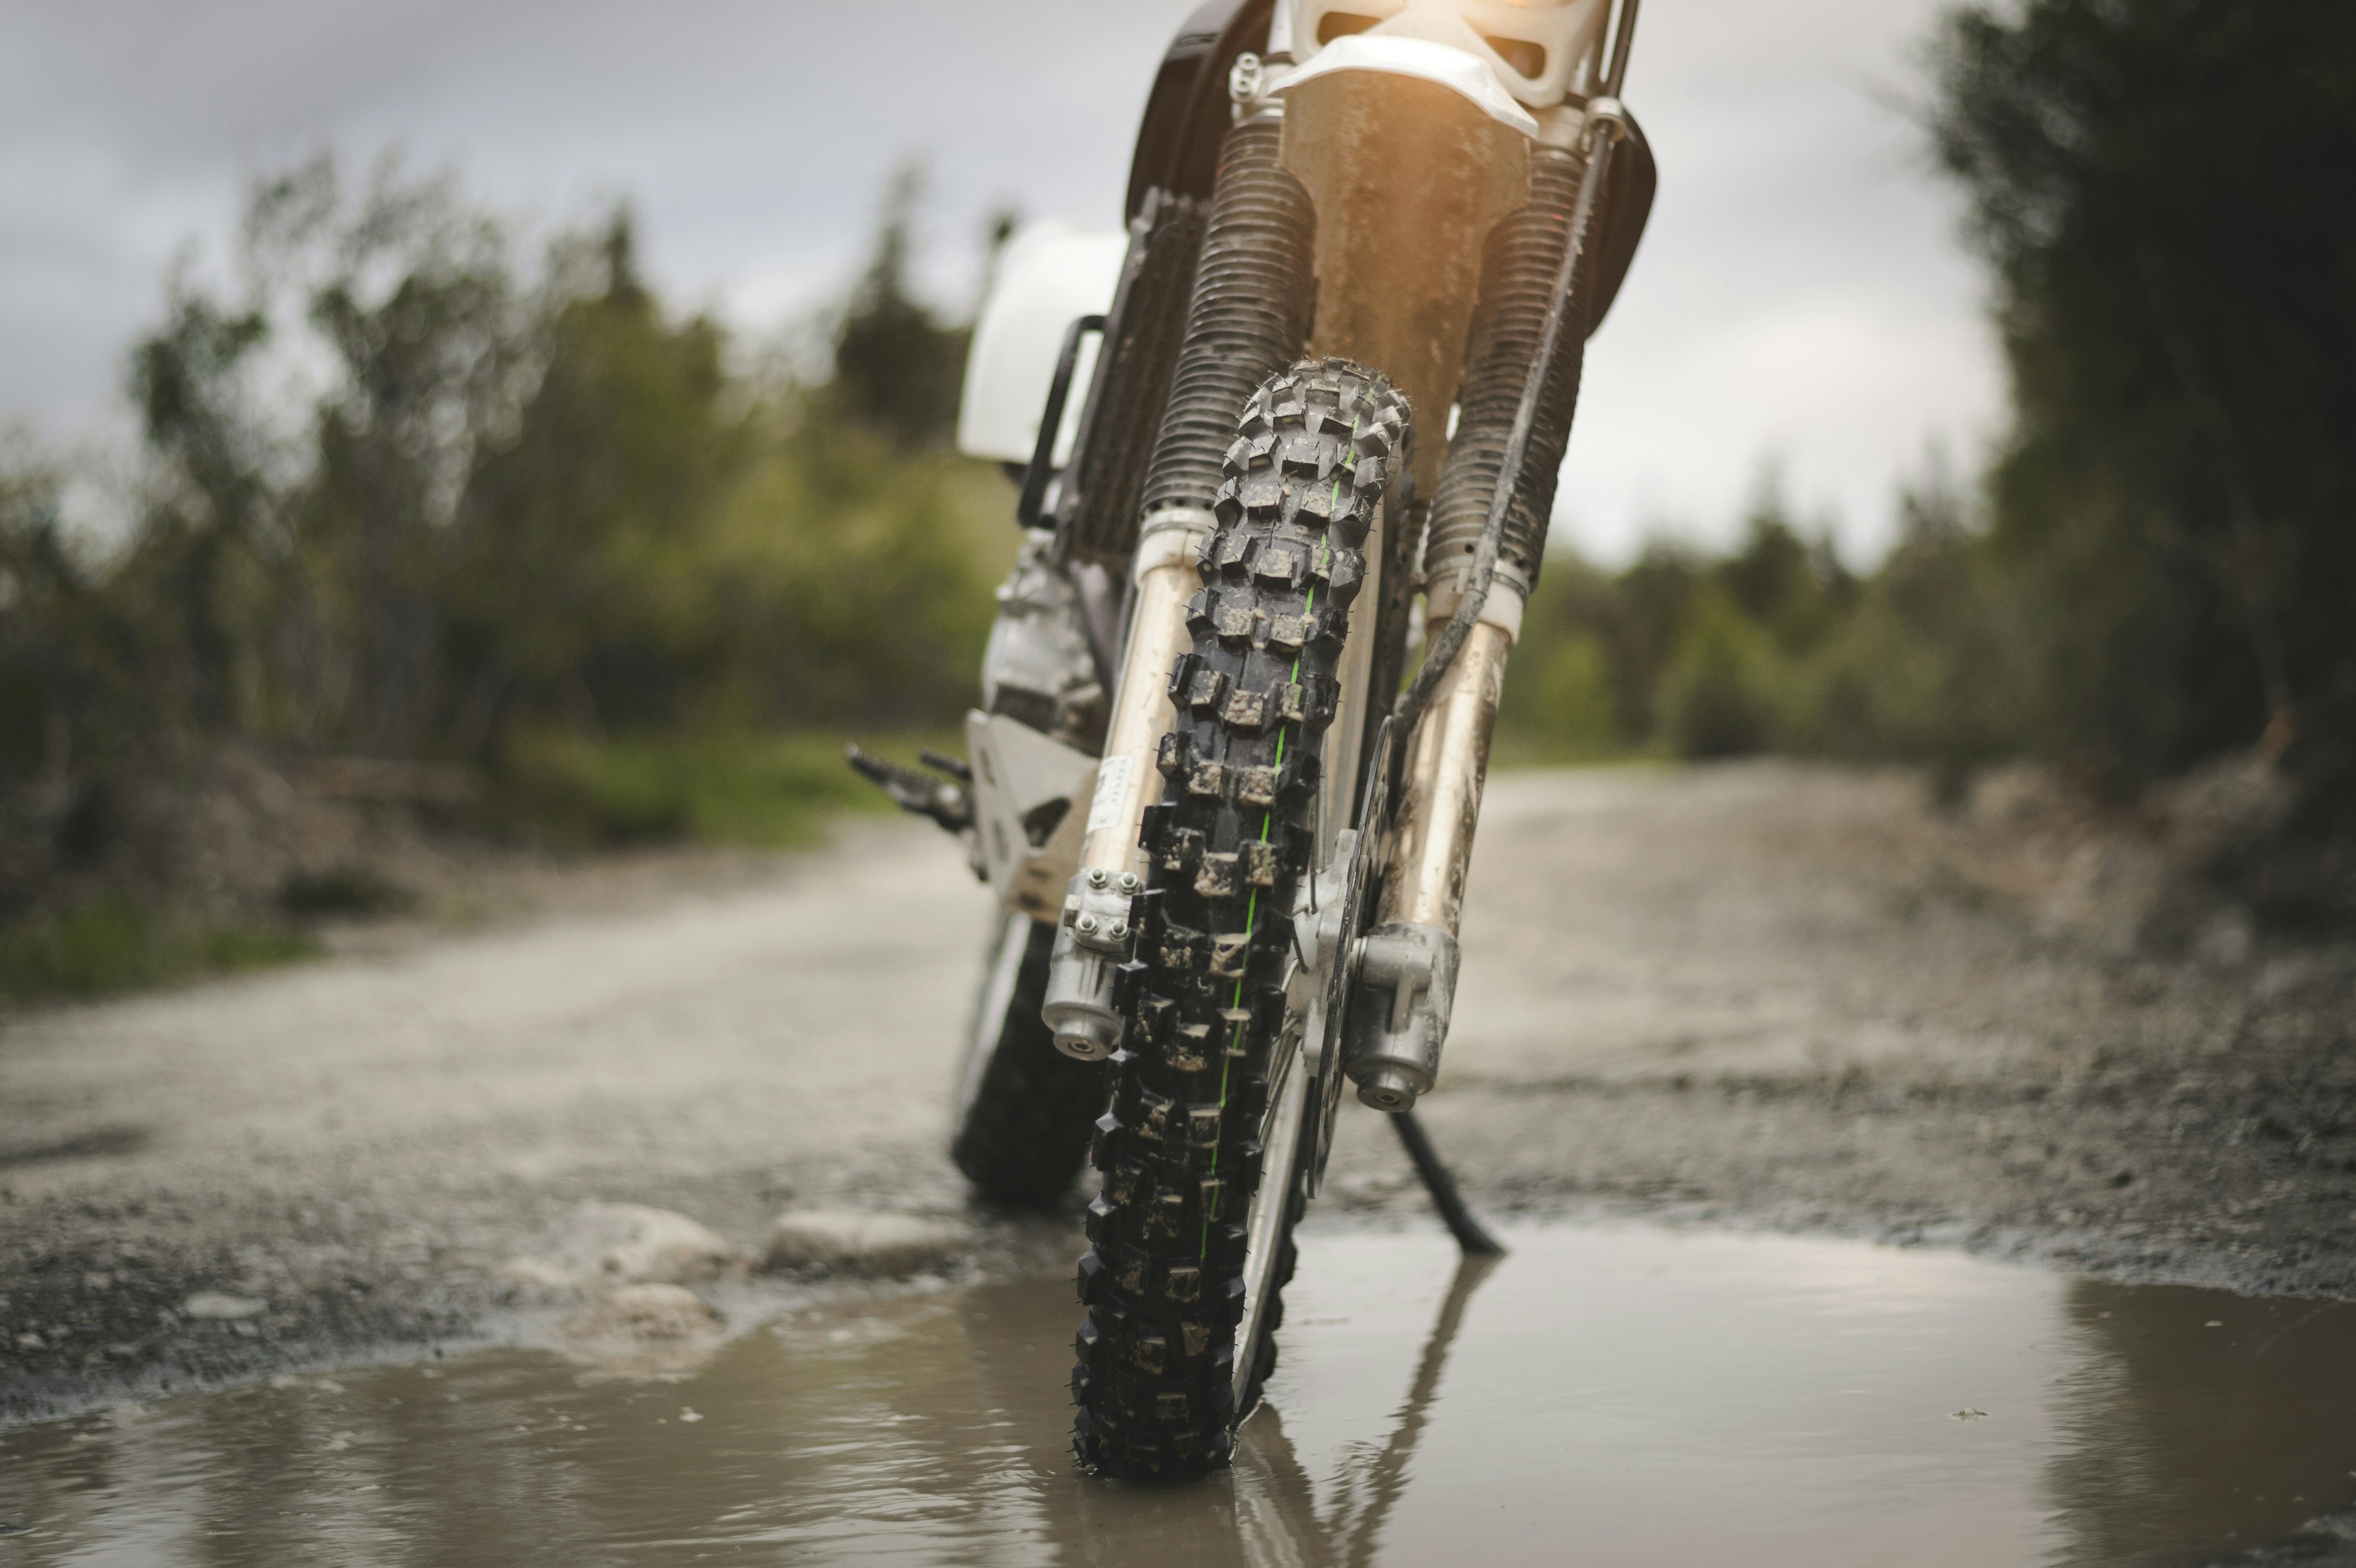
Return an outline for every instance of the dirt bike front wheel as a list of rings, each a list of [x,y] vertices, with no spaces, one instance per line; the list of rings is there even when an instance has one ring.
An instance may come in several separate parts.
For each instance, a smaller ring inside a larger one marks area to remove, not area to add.
[[[1325,848],[1316,812],[1323,736],[1342,698],[1336,670],[1393,453],[1406,445],[1407,403],[1380,376],[1332,359],[1274,376],[1253,395],[1226,460],[1215,528],[1198,556],[1204,585],[1188,608],[1193,644],[1170,677],[1176,723],[1159,752],[1164,799],[1146,815],[1147,883],[1132,915],[1138,952],[1115,998],[1123,1021],[1110,1109],[1098,1123],[1092,1157],[1102,1176],[1078,1282],[1087,1312],[1076,1339],[1075,1450],[1084,1467],[1108,1476],[1176,1478],[1226,1464],[1237,1425],[1270,1371],[1300,1209],[1309,1066],[1301,1050],[1304,1019],[1290,1006],[1295,895]]]

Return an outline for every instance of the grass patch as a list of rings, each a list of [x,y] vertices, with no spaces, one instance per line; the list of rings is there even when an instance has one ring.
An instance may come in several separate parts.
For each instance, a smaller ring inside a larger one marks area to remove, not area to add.
[[[851,773],[844,761],[847,737],[827,731],[776,736],[723,735],[654,737],[596,743],[557,730],[519,736],[508,752],[502,778],[509,812],[549,841],[576,848],[680,840],[788,848],[812,843],[834,812],[893,810],[884,794]],[[923,743],[961,752],[961,744],[930,732],[862,742],[879,753],[911,762]]]
[[[0,931],[0,998],[15,1001],[94,997],[209,976],[239,972],[314,958],[325,951],[316,941],[296,933],[269,927],[220,925],[163,914],[118,896],[70,911],[35,917]]]

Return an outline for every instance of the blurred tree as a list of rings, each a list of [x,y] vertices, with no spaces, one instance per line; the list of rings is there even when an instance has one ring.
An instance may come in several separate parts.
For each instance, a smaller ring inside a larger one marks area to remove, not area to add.
[[[1662,676],[1661,717],[1666,736],[1679,755],[1698,760],[1752,755],[1774,748],[1785,730],[1778,702],[1787,678],[1785,660],[1775,645],[1772,631],[1751,616],[1725,587],[1711,581],[1697,594],[1681,626],[1676,656]]]
[[[1901,539],[1877,571],[1859,582],[1824,641],[1801,663],[1786,703],[1783,744],[1792,750],[1860,759],[1890,759],[1928,763],[1942,797],[1957,800],[1976,768],[2025,750],[2034,741],[2040,695],[2028,663],[2036,640],[2025,635],[2019,593],[1992,560],[1985,535],[1968,522],[1965,501],[1936,453],[1926,472],[1900,496]]]
[[[1974,197],[1975,233],[1996,270],[2017,410],[2013,443],[1994,475],[1995,550],[2042,627],[2045,745],[2083,757],[2126,786],[2264,737],[2302,780],[2308,828],[2356,835],[2356,210],[2346,196],[2356,156],[2356,8],[2340,0],[2029,0],[2018,9],[1967,8],[1951,19],[1941,45],[1938,148]]]
[[[1006,520],[1011,501],[1003,478],[981,464],[936,453],[913,461],[875,432],[803,421],[788,429],[732,499],[726,517],[729,581],[761,602],[740,601],[738,617],[759,666],[777,675],[757,697],[765,710],[781,722],[887,727],[950,722],[975,700],[981,647],[997,608],[991,592],[1011,562],[1016,535]]]
[[[509,423],[525,388],[546,357],[496,220],[466,208],[450,181],[400,182],[382,173],[348,213],[335,197],[332,165],[316,165],[325,190],[285,209],[301,214],[271,237],[283,251],[280,276],[302,279],[314,252],[321,263],[308,287],[307,317],[337,357],[336,382],[317,404],[315,464],[303,497],[305,542],[331,592],[340,662],[335,733],[342,743],[392,756],[433,749],[450,701],[444,656],[451,575],[478,522],[462,504],[478,453],[494,432]],[[263,215],[280,192],[264,191]]]
[[[1784,653],[1804,654],[1819,645],[1855,600],[1857,581],[1838,559],[1829,527],[1820,528],[1815,541],[1804,539],[1792,516],[1778,470],[1763,470],[1745,521],[1746,533],[1742,546],[1716,568],[1713,576],[1744,614],[1772,629]]]
[[[536,283],[519,277],[503,228],[442,179],[412,179],[389,162],[356,188],[323,156],[254,187],[229,297],[177,275],[165,324],[139,345],[133,372],[159,481],[132,549],[111,569],[174,652],[160,659],[200,729],[383,754],[443,754],[497,763],[515,729],[555,725],[588,741],[713,724],[945,720],[964,702],[986,624],[1001,525],[986,544],[973,518],[997,505],[996,478],[939,449],[954,410],[965,336],[911,298],[905,277],[917,183],[912,169],[894,176],[873,261],[841,320],[836,379],[817,388],[733,372],[723,332],[708,317],[669,318],[637,269],[635,227],[625,211],[592,233],[559,235]]]
[[[1010,203],[1001,203],[989,213],[983,224],[984,260],[976,297],[978,316],[980,305],[988,300],[996,283],[1000,265],[1005,247],[1021,227],[1022,216],[1019,208]]]
[[[1617,752],[1643,736],[1627,732],[1614,656],[1604,638],[1619,600],[1615,580],[1584,561],[1559,551],[1550,560],[1524,613],[1523,626],[1502,697],[1498,726],[1518,753],[1536,760]]]
[[[143,569],[163,588],[155,608],[175,622],[184,656],[178,674],[196,720],[216,729],[229,721],[238,649],[222,598],[231,555],[241,551],[270,552],[285,543],[277,495],[241,401],[243,366],[268,337],[268,324],[256,309],[226,309],[191,291],[183,275],[167,284],[167,323],[137,347],[133,358],[133,389],[162,483],[156,506],[145,524]]]
[[[155,622],[111,585],[106,571],[76,548],[59,519],[63,476],[37,454],[13,442],[0,447],[0,921],[21,913],[48,876],[89,863],[104,848],[118,805],[115,782],[130,770],[153,772],[169,763],[180,735],[186,688],[170,683]]]
[[[238,259],[244,297],[227,304],[180,274],[170,286],[166,324],[134,348],[132,379],[159,482],[120,576],[156,585],[152,606],[169,619],[195,720],[203,728],[404,755],[428,743],[443,709],[443,594],[469,466],[484,433],[509,420],[532,367],[531,331],[495,222],[465,208],[447,179],[408,180],[388,161],[356,195],[325,155],[254,187]],[[307,431],[284,428],[307,411]]]
[[[633,223],[621,212],[594,239],[565,241],[536,321],[538,379],[511,426],[482,443],[457,510],[465,527],[447,590],[454,704],[450,739],[464,754],[487,755],[498,731],[514,720],[555,719],[586,736],[673,726],[729,656],[727,623],[712,613],[721,583],[711,553],[721,507],[749,470],[755,433],[723,367],[722,332],[704,316],[670,325],[637,271]]]
[[[1596,633],[1606,652],[1622,736],[1633,743],[1655,737],[1661,727],[1659,706],[1664,677],[1676,653],[1689,610],[1704,582],[1706,567],[1692,552],[1672,544],[1655,542],[1612,586],[1593,612]]]
[[[905,276],[916,184],[895,180],[873,264],[841,320],[841,374],[820,386],[740,365],[713,320],[668,313],[641,272],[629,215],[555,237],[541,267],[519,269],[506,229],[444,178],[414,178],[388,160],[356,183],[323,156],[255,185],[229,267],[172,274],[161,322],[134,349],[130,379],[148,451],[129,538],[95,549],[59,523],[63,473],[16,443],[0,443],[0,947],[11,923],[119,907],[138,917],[89,927],[116,947],[172,934],[146,915],[188,891],[210,817],[197,804],[290,752],[464,760],[491,770],[496,795],[534,827],[577,839],[691,830],[792,840],[814,806],[855,787],[834,742],[779,733],[805,726],[944,726],[969,703],[997,581],[1014,549],[1003,476],[945,450],[966,335],[912,300]]]
[[[910,274],[914,219],[925,183],[921,166],[912,163],[896,171],[886,192],[884,219],[871,261],[841,321],[834,349],[835,393],[845,415],[905,446],[942,445],[953,432],[970,328],[944,323],[912,293]]]

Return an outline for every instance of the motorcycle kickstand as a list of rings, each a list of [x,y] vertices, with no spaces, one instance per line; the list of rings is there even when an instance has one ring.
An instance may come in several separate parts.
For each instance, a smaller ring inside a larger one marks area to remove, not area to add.
[[[1430,1138],[1411,1110],[1394,1113],[1388,1117],[1439,1213],[1466,1256],[1502,1256],[1508,1251],[1485,1226],[1464,1199],[1451,1173],[1442,1165]]]

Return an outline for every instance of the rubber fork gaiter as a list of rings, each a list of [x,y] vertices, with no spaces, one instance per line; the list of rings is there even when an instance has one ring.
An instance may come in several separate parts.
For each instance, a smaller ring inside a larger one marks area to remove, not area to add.
[[[1531,202],[1497,223],[1485,247],[1479,299],[1471,324],[1457,426],[1435,499],[1426,557],[1427,572],[1437,578],[1454,558],[1470,558],[1478,546],[1529,368],[1538,350],[1585,166],[1579,155],[1553,148],[1533,149]],[[1515,502],[1505,521],[1498,560],[1537,584],[1558,475],[1577,404],[1582,363],[1584,323],[1568,321],[1542,391]],[[1582,258],[1576,290],[1587,288],[1588,258]]]
[[[1307,336],[1312,283],[1313,208],[1304,187],[1280,165],[1281,120],[1270,113],[1243,122],[1226,137],[1184,337],[1159,438],[1141,496],[1143,517],[1175,506],[1209,509],[1224,479],[1222,464],[1246,402],[1266,379],[1300,357]]]

